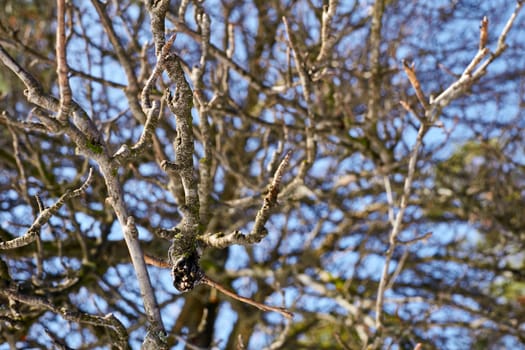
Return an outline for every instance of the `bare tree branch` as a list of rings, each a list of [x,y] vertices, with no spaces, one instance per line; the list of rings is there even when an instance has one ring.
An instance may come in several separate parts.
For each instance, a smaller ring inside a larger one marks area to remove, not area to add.
[[[75,322],[89,324],[99,326],[106,327],[112,330],[116,336],[115,343],[118,349],[129,349],[128,340],[128,335],[127,331],[120,321],[111,313],[104,316],[93,315],[79,311],[67,306],[63,307],[58,307],[47,301],[44,297],[27,295],[21,293],[12,288],[6,288],[4,289],[0,289],[0,295],[22,303],[49,310],[56,314],[60,315],[67,320]]]
[[[240,296],[228,290],[221,285],[206,276],[205,275],[201,282],[210,286],[235,299],[243,302],[250,305],[254,306],[259,309],[266,312],[276,312],[289,319],[293,319],[293,314],[284,308],[280,307],[276,307],[270,306],[263,304],[257,302],[252,299]]]
[[[66,33],[65,22],[66,8],[65,0],[57,0],[57,18],[56,41],[57,72],[60,91],[60,105],[59,112],[57,116],[57,120],[63,123],[65,122],[69,113],[69,110],[72,98],[72,93],[69,84],[68,73],[69,73],[66,55]]]
[[[218,248],[223,248],[234,244],[249,245],[260,242],[267,234],[268,232],[265,226],[277,202],[280,186],[284,172],[289,163],[292,152],[290,149],[286,154],[275,173],[272,181],[268,188],[268,192],[264,198],[263,204],[257,214],[254,225],[251,232],[247,235],[244,234],[240,231],[234,231],[228,234],[223,234],[222,232],[203,235],[198,238],[207,246]]]
[[[58,212],[66,200],[77,197],[86,191],[92,179],[92,171],[91,167],[89,173],[85,181],[78,189],[71,191],[66,191],[52,206],[41,211],[31,226],[24,235],[6,242],[0,242],[0,250],[11,249],[15,249],[32,243],[38,236],[43,225],[47,223],[52,216]]]
[[[400,202],[399,207],[389,238],[389,247],[385,254],[385,261],[379,284],[375,309],[376,313],[375,321],[378,333],[381,333],[383,326],[382,322],[384,295],[386,289],[388,285],[392,285],[393,281],[389,279],[390,263],[398,243],[397,237],[401,231],[405,213],[412,190],[418,155],[422,146],[424,137],[428,129],[427,123],[423,122],[419,128],[416,140],[411,152],[408,163],[408,172],[404,182],[403,193]],[[480,47],[480,49],[474,58],[465,70],[461,77],[444,90],[437,98],[430,102],[430,106],[426,108],[426,116],[431,123],[436,121],[442,108],[447,105],[465,91],[466,87],[481,77],[484,73],[478,69],[472,74],[473,70],[488,52],[487,47]],[[419,85],[412,68],[405,65],[405,69],[409,75],[409,79],[416,90]],[[507,25],[513,21],[522,4],[518,3],[515,10],[509,19]],[[503,42],[504,36],[508,32],[504,30],[500,37],[499,43]],[[489,64],[492,61],[494,56],[492,56],[483,63]],[[482,26],[482,36],[486,28]],[[400,273],[396,272],[392,278]],[[423,97],[417,97],[421,100]]]

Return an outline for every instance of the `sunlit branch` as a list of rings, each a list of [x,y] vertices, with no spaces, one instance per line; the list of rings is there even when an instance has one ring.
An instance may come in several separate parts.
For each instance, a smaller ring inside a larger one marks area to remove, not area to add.
[[[124,200],[124,195],[122,186],[115,174],[114,170],[116,166],[108,159],[102,158],[100,168],[103,175],[108,193],[106,200],[112,207],[116,215],[123,233],[128,249],[144,303],[145,313],[150,324],[150,331],[145,338],[144,342],[152,345],[144,348],[149,349],[165,348],[164,340],[165,334],[164,326],[149,275],[144,261],[144,257],[140,243],[138,239],[138,230],[133,216],[129,215],[127,206]]]
[[[419,152],[422,147],[423,139],[430,125],[436,121],[443,107],[447,106],[450,102],[461,95],[469,86],[480,78],[484,74],[486,66],[498,55],[501,54],[505,46],[504,39],[509,30],[514,19],[522,4],[519,1],[515,10],[509,19],[498,41],[498,48],[495,54],[490,55],[474,73],[473,70],[489,52],[487,47],[481,47],[471,62],[460,77],[439,95],[435,99],[430,101],[425,113],[427,122],[421,123],[418,132],[415,144],[412,148],[408,163],[408,172],[404,182],[403,192],[396,217],[389,237],[389,247],[385,254],[385,261],[380,280],[376,302],[376,315],[375,322],[379,335],[383,328],[382,319],[385,290],[393,285],[394,279],[400,272],[396,271],[393,276],[389,278],[390,264],[396,247],[400,243],[397,238],[401,230],[404,216],[412,190],[417,160]],[[486,27],[482,21],[481,33],[481,37],[485,36]],[[412,81],[415,77],[410,78],[411,71],[410,66],[407,72],[413,86],[415,85]],[[401,104],[407,109],[409,109],[407,103]],[[426,238],[427,234],[422,237],[422,239]]]
[[[71,87],[70,89],[68,74],[69,72],[67,63],[66,52],[65,6],[66,8],[65,0],[57,0],[57,18],[56,41],[57,72],[60,95],[60,106],[57,118],[62,124],[67,119],[69,112],[72,96]]]
[[[496,51],[492,53],[486,46],[479,49],[471,62],[464,71],[459,79],[452,84],[436,98],[430,101],[431,107],[427,113],[427,119],[432,122],[436,120],[439,116],[441,109],[448,105],[453,100],[465,92],[465,90],[484,75],[489,64],[503,53],[507,46],[505,42],[506,37],[523,5],[524,2],[518,1],[514,11],[507,21],[498,39]],[[485,27],[482,22],[481,31],[483,32]],[[488,56],[483,62],[483,58],[488,55]],[[482,32],[479,36],[483,36]],[[476,70],[473,69],[478,66]]]
[[[90,168],[88,175],[85,181],[78,189],[72,191],[70,190],[66,191],[51,207],[47,208],[40,213],[31,226],[24,235],[21,236],[6,242],[0,242],[0,250],[7,249],[15,249],[29,244],[36,240],[43,225],[47,223],[52,216],[55,215],[65,202],[66,200],[77,197],[86,191],[92,179],[93,170]]]
[[[164,104],[164,98],[162,104],[157,101],[154,101],[151,107],[147,110],[146,121],[143,130],[139,139],[131,148],[124,143],[113,156],[113,158],[118,164],[122,164],[130,158],[136,158],[152,145],[152,139],[153,139],[156,127],[160,119]]]
[[[210,42],[210,19],[204,8],[198,7],[196,19],[200,29],[202,37],[201,42],[201,52],[199,65],[193,68],[191,75],[194,87],[194,103],[198,109],[199,127],[201,140],[204,150],[203,156],[199,161],[199,165],[198,169],[199,173],[199,216],[203,227],[208,223],[210,214],[210,193],[212,193],[212,172],[211,168],[213,155],[212,150],[212,138],[210,125],[208,119],[209,102],[207,102],[204,93],[205,85],[203,79],[206,67]]]
[[[331,27],[332,21],[335,15],[338,4],[338,0],[331,0],[323,6],[322,18],[321,31],[321,46],[320,51],[316,59],[316,61],[320,62],[327,58],[332,48],[334,42],[333,35]]]
[[[408,78],[410,82],[416,93],[416,95],[421,104],[425,110],[427,110],[429,106],[426,98],[423,92],[419,81],[416,75],[415,68],[415,66],[412,62],[411,66],[406,60],[403,60],[403,67]]]
[[[275,205],[276,205],[282,179],[285,170],[289,163],[291,155],[291,151],[288,151],[275,172],[273,179],[268,188],[268,191],[263,200],[263,204],[256,215],[254,226],[251,232],[247,235],[238,230],[225,234],[221,232],[208,234],[200,236],[199,238],[203,243],[206,246],[221,248],[236,244],[243,245],[249,245],[260,242],[268,233],[265,225],[269,218]]]
[[[166,59],[166,72],[173,83],[175,83],[175,93],[168,95],[167,100],[168,106],[176,120],[176,126],[177,134],[174,143],[176,159],[176,163],[164,162],[163,165],[165,171],[171,164],[175,164],[178,170],[176,176],[180,176],[184,190],[185,198],[185,202],[180,209],[183,214],[183,219],[180,224],[182,233],[189,238],[197,236],[197,228],[200,222],[199,215],[199,203],[197,183],[194,174],[193,156],[194,152],[193,119],[191,113],[191,109],[193,105],[193,93],[186,79],[178,57],[174,53],[170,53]]]

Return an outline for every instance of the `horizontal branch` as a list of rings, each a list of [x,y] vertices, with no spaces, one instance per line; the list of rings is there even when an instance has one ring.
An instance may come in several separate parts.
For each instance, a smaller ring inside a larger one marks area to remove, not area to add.
[[[0,290],[0,294],[8,299],[32,306],[49,310],[67,320],[79,323],[88,324],[110,328],[116,336],[114,339],[114,343],[118,349],[129,349],[128,340],[128,334],[126,329],[120,321],[111,313],[104,316],[94,315],[75,310],[70,306],[57,307],[50,302],[44,297],[24,294],[20,293],[16,288],[4,288]]]

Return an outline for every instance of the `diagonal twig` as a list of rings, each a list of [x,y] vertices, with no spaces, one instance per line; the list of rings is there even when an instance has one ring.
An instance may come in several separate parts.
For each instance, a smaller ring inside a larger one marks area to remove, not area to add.
[[[88,176],[82,185],[77,189],[73,191],[68,190],[50,207],[42,210],[31,226],[24,235],[5,242],[0,242],[0,250],[15,249],[32,243],[37,237],[42,226],[48,222],[51,217],[58,212],[66,200],[79,196],[86,191],[92,180],[93,171],[91,167]]]
[[[234,244],[249,245],[260,242],[268,233],[265,225],[269,218],[273,209],[276,205],[282,179],[285,170],[289,163],[292,152],[290,149],[286,154],[275,172],[273,179],[269,186],[268,191],[263,201],[263,203],[256,216],[255,222],[251,232],[247,235],[237,230],[227,234],[221,232],[217,233],[212,233],[201,236],[199,238],[204,245],[219,248],[223,248]]]
[[[424,108],[426,110],[428,109],[429,105],[425,96],[422,90],[421,85],[416,75],[414,63],[410,64],[405,60],[402,61],[402,62],[404,70],[407,75],[410,82],[416,93],[416,95],[421,104]]]
[[[320,51],[316,59],[317,63],[323,61],[328,55],[334,43],[331,26],[333,19],[335,15],[338,4],[338,0],[330,0],[327,4],[323,6],[322,18],[321,31],[321,46]]]
[[[254,306],[263,311],[270,312],[277,312],[289,319],[293,318],[293,313],[284,308],[280,307],[269,306],[255,301],[252,299],[240,296],[237,294],[227,289],[217,282],[205,275],[204,274],[199,283],[205,284],[209,286],[218,290],[224,294],[234,299],[250,305]],[[166,261],[149,255],[145,255],[144,258],[147,263],[154,266],[161,268],[170,268],[172,267],[170,263]]]
[[[206,276],[204,276],[200,283],[205,284],[218,290],[228,296],[232,297],[232,298],[253,306],[263,311],[268,312],[275,312],[279,313],[285,317],[289,319],[293,319],[293,313],[284,308],[280,307],[269,306],[255,301],[255,300],[237,295],[236,293],[230,291],[218,283]]]

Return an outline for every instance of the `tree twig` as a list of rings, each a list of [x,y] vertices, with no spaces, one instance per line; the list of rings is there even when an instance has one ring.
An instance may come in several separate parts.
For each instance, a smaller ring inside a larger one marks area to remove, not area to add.
[[[64,319],[79,323],[88,324],[110,328],[114,333],[116,335],[115,344],[119,349],[129,349],[128,342],[128,334],[126,329],[118,319],[114,315],[110,313],[104,316],[94,315],[72,309],[74,308],[68,306],[60,307],[55,306],[44,297],[32,295],[23,294],[14,288],[0,288],[0,295],[12,300],[25,304],[49,310],[58,315],[62,316]]]
[[[294,57],[295,67],[298,73],[303,91],[303,97],[307,106],[307,117],[305,121],[306,147],[305,146],[306,156],[306,161],[302,163],[301,167],[298,172],[302,175],[297,175],[301,178],[304,178],[308,169],[312,166],[315,154],[313,131],[315,124],[314,102],[312,99],[312,91],[313,93],[312,81],[309,75],[306,67],[306,63],[301,60],[301,57],[292,34],[289,27],[288,21],[285,16],[282,19],[284,24],[285,30],[288,37],[288,41]]]
[[[405,72],[408,77],[408,78],[416,93],[416,95],[421,104],[424,108],[426,110],[427,110],[429,106],[426,97],[425,97],[423,92],[419,81],[416,75],[414,63],[410,64],[405,60],[402,61],[402,62]]]
[[[78,196],[85,192],[89,185],[92,179],[93,170],[90,168],[87,178],[79,188],[73,191],[68,190],[50,207],[41,211],[31,226],[24,235],[5,242],[0,242],[0,250],[11,249],[15,249],[32,243],[37,237],[40,232],[41,227],[48,222],[52,215],[56,214],[65,202],[67,200]]]
[[[252,299],[240,296],[235,293],[230,291],[217,282],[214,281],[204,274],[198,283],[205,284],[220,291],[225,294],[235,299],[248,304],[256,307],[263,311],[271,312],[271,311],[279,313],[285,317],[290,319],[293,318],[293,314],[284,308],[280,307],[276,307],[270,306],[257,302]],[[170,263],[166,261],[150,255],[145,254],[144,258],[146,263],[161,268],[170,268],[172,267]]]
[[[422,146],[423,139],[429,126],[438,118],[441,111],[447,105],[465,91],[466,87],[469,86],[483,75],[487,66],[499,55],[503,52],[505,45],[504,40],[523,3],[518,2],[514,11],[501,34],[498,41],[498,47],[495,53],[485,60],[477,70],[473,72],[474,68],[479,64],[489,51],[487,47],[481,47],[471,62],[467,67],[461,76],[446,89],[436,98],[430,101],[429,105],[425,112],[426,122],[421,123],[418,132],[417,137],[409,158],[408,173],[405,179],[402,197],[399,205],[399,209],[395,218],[389,238],[389,247],[385,254],[385,260],[380,280],[377,294],[376,305],[375,325],[379,335],[382,331],[383,327],[382,321],[384,297],[385,290],[392,285],[393,281],[387,277],[389,276],[390,265],[394,252],[399,242],[397,238],[401,230],[404,216],[412,189],[412,184],[414,180],[416,165],[419,151]],[[485,36],[486,26],[482,24],[480,38]],[[377,337],[375,342],[380,342],[382,337]],[[399,274],[400,271],[396,271],[395,275]],[[424,239],[428,234],[423,236]]]
[[[317,63],[323,61],[328,55],[333,45],[334,41],[332,37],[332,31],[331,27],[332,21],[335,15],[338,4],[338,0],[331,0],[323,6],[322,18],[321,31],[321,46],[320,51],[316,59]]]
[[[269,218],[275,205],[276,205],[281,183],[285,170],[289,163],[292,152],[289,150],[279,165],[269,186],[268,191],[263,200],[263,203],[256,216],[255,222],[251,232],[247,235],[238,230],[225,234],[221,232],[217,233],[210,233],[199,237],[199,240],[203,242],[205,246],[209,246],[217,248],[223,248],[234,244],[249,245],[260,242],[268,233],[265,225]]]
[[[276,312],[289,319],[293,319],[293,313],[284,308],[280,307],[269,306],[255,301],[255,300],[237,295],[236,293],[230,291],[218,283],[206,276],[204,276],[200,283],[205,284],[218,290],[224,294],[232,298],[253,306],[263,311],[268,312]]]

